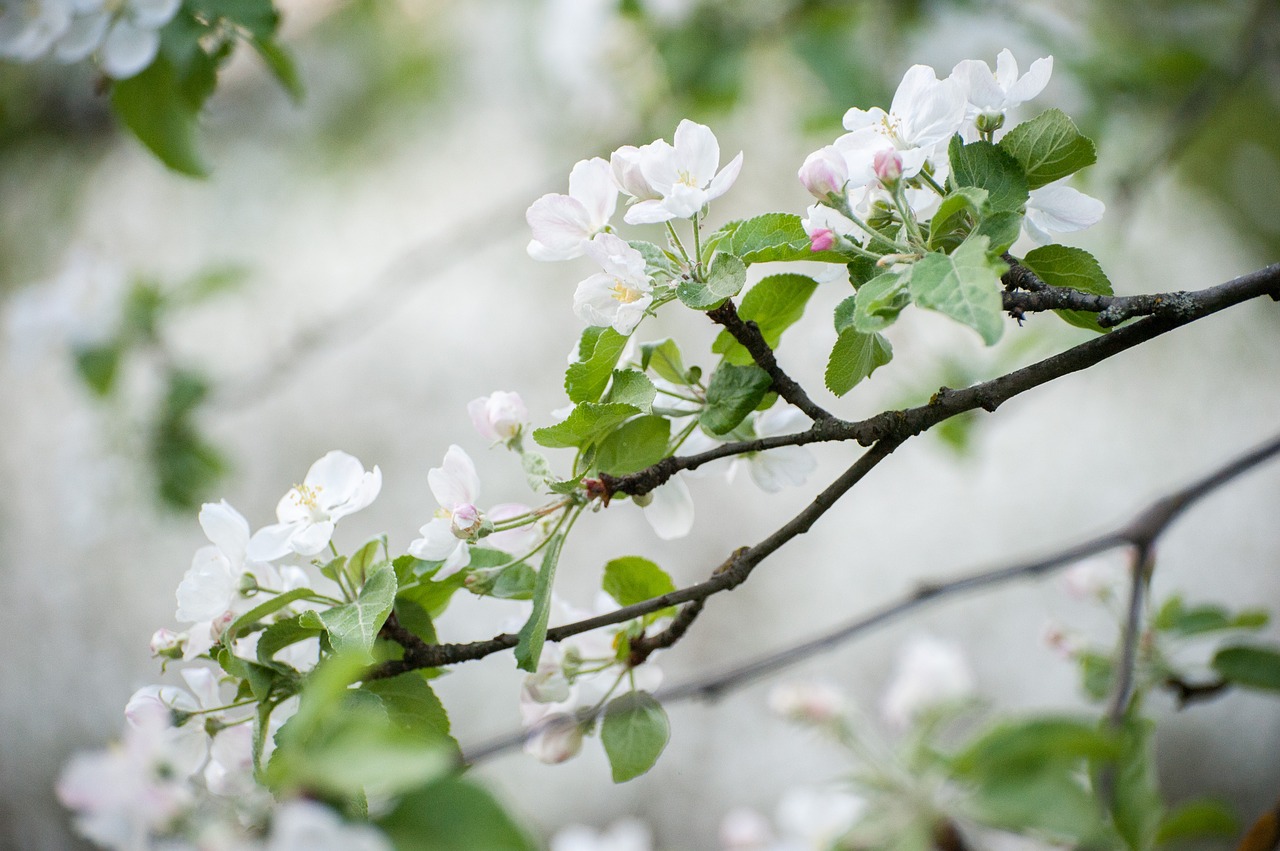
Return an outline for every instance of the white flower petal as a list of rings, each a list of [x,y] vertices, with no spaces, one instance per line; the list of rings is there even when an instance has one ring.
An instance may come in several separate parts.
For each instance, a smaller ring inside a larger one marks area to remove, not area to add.
[[[1053,58],[1051,56],[1038,59],[1034,62],[1023,77],[1007,89],[1007,107],[1012,108],[1028,101],[1040,94],[1047,85],[1052,72]]]
[[[175,617],[179,622],[190,623],[212,620],[227,611],[231,606],[238,588],[238,577],[234,575],[226,558],[216,547],[203,547],[195,553],[191,566],[184,576],[176,591],[177,607]]]
[[[120,18],[109,28],[99,51],[99,61],[106,75],[118,80],[133,77],[150,65],[159,50],[159,35],[156,30],[139,26],[125,18]]]
[[[295,521],[270,525],[260,529],[253,534],[246,548],[246,558],[256,562],[270,562],[292,553],[291,539],[304,525],[302,521]]]
[[[75,17],[62,37],[53,45],[53,58],[57,61],[70,64],[85,59],[99,47],[106,33],[111,17],[105,13],[96,13]]]
[[[643,509],[645,518],[658,536],[665,541],[684,537],[691,531],[694,520],[694,505],[691,493],[680,474],[677,474],[652,492],[652,501]]]
[[[443,518],[435,518],[418,530],[421,537],[411,542],[408,548],[409,553],[419,559],[426,561],[443,561],[450,557],[463,542],[453,534],[450,520]]]
[[[289,540],[289,544],[294,553],[305,556],[317,555],[329,545],[334,529],[334,523],[327,520],[305,525],[296,530]]]
[[[250,539],[250,528],[247,520],[224,500],[217,503],[207,503],[203,505],[199,517],[199,522],[209,541],[219,548],[227,557],[232,564],[238,566],[243,564],[246,548]]]
[[[624,216],[624,222],[634,225],[660,223],[672,220],[677,217],[664,206],[661,200],[643,200],[628,208]]]
[[[618,192],[609,163],[598,157],[587,160],[580,161],[573,167],[569,179],[569,195],[580,203],[587,214],[589,237],[593,235],[607,225],[615,210]]]
[[[528,248],[531,258],[539,260],[568,260],[582,255],[586,241],[591,237],[591,216],[581,202],[567,195],[547,194],[534,201],[526,213],[526,220],[533,232],[533,239]]]
[[[684,119],[679,124],[674,135],[674,144],[677,166],[687,179],[700,188],[706,186],[713,178],[719,165],[720,151],[717,139],[709,127]]]
[[[479,495],[480,483],[474,464],[467,453],[460,447],[455,444],[449,447],[441,467],[431,469],[428,474],[428,484],[439,505],[447,510],[451,510],[458,505],[475,503]]]

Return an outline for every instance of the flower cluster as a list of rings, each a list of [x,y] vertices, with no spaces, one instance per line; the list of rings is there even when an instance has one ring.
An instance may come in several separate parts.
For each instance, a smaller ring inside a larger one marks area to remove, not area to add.
[[[104,74],[115,79],[127,79],[143,71],[156,57],[160,43],[159,30],[173,18],[180,6],[180,0],[37,0],[20,0],[0,6],[0,58],[30,63],[50,54],[58,62],[74,63],[94,55]]]

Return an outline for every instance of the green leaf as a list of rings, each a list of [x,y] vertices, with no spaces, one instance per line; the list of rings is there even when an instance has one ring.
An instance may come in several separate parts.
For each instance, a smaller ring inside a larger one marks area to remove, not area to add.
[[[347,560],[344,566],[345,575],[351,582],[353,587],[359,587],[364,584],[378,562],[377,552],[380,546],[385,548],[385,539],[380,537],[367,542]]]
[[[986,210],[992,213],[1005,211],[1022,212],[1029,197],[1027,179],[1017,160],[1007,152],[989,142],[981,141],[964,145],[959,136],[954,136],[949,144],[949,157],[952,168],[951,183],[958,187],[975,187],[987,191]]]
[[[1159,792],[1154,755],[1154,722],[1139,718],[1132,718],[1127,721],[1122,731],[1121,752],[1114,765],[1111,807],[1113,822],[1117,830],[1132,851],[1145,851],[1153,846],[1163,814],[1163,802]],[[1097,770],[1105,770],[1103,764],[1098,764]]]
[[[1114,734],[1098,729],[1095,721],[1061,717],[1035,717],[1028,719],[1000,723],[984,733],[952,759],[952,769],[959,776],[974,778],[988,777],[1031,770],[1055,761],[1076,764],[1082,759],[1099,760],[1112,759],[1120,754],[1120,744]]]
[[[1088,651],[1079,654],[1077,660],[1080,666],[1082,687],[1086,694],[1093,699],[1099,701],[1103,700],[1111,693],[1114,664],[1110,656],[1100,653]]]
[[[354,601],[320,612],[319,616],[329,633],[329,640],[338,653],[369,653],[379,630],[393,607],[397,589],[395,574],[389,562],[382,562],[371,574]]]
[[[984,216],[974,233],[987,236],[990,240],[990,251],[997,254],[1002,254],[1008,251],[1021,234],[1023,214],[1017,211],[998,211]]]
[[[1096,801],[1075,773],[1056,764],[1045,770],[986,777],[974,787],[965,806],[973,818],[983,824],[1012,831],[1045,833],[1074,845],[1098,836],[1103,830]],[[1112,847],[1108,844],[1089,844],[1084,847]]]
[[[772,379],[764,370],[754,365],[740,366],[722,362],[711,377],[706,394],[706,406],[699,415],[699,421],[703,428],[713,434],[720,435],[729,432],[757,407],[772,385]]]
[[[824,377],[827,388],[837,396],[843,396],[865,378],[869,377],[876,369],[892,360],[892,347],[888,340],[878,333],[864,334],[850,327],[840,333],[831,353]]]
[[[631,419],[599,442],[593,464],[599,471],[613,475],[622,475],[640,470],[656,463],[666,456],[670,437],[670,421],[661,416],[651,415]]]
[[[192,104],[182,90],[181,83],[170,60],[161,54],[148,68],[133,77],[115,82],[111,94],[113,107],[126,126],[145,145],[170,169],[194,177],[207,177],[208,170],[196,148],[196,132],[200,104]]]
[[[113,389],[123,351],[122,345],[116,340],[106,343],[75,347],[73,354],[77,372],[87,387],[100,397],[108,395]]]
[[[1249,610],[1233,615],[1223,607],[1214,605],[1203,605],[1187,608],[1180,596],[1175,595],[1165,602],[1152,622],[1154,628],[1185,637],[1219,631],[1238,629],[1260,629],[1269,623],[1269,615],[1264,609]]]
[[[999,340],[1004,328],[1000,277],[1007,268],[1006,262],[988,253],[989,239],[984,236],[972,236],[951,255],[930,253],[914,264],[909,285],[912,300],[918,305],[939,311],[976,330],[990,346]]]
[[[1189,802],[1174,808],[1163,820],[1156,835],[1156,844],[1163,845],[1182,840],[1204,838],[1223,838],[1234,837],[1240,828],[1232,808],[1218,801],[1203,799]]]
[[[223,634],[222,643],[229,648],[239,636],[243,630],[295,601],[316,594],[313,590],[306,588],[298,588],[270,597],[264,602],[237,617],[226,629]]]
[[[1111,283],[1098,262],[1089,252],[1073,247],[1054,244],[1033,249],[1021,262],[1048,284],[1100,295],[1113,295]],[[1098,325],[1096,313],[1085,311],[1057,310],[1057,314],[1065,321],[1072,325],[1103,333],[1110,330]]]
[[[490,794],[473,783],[458,778],[447,778],[404,795],[391,812],[379,818],[377,823],[386,833],[398,851],[538,851],[540,846],[523,830]]]
[[[670,734],[668,718],[662,706],[648,692],[634,691],[609,701],[605,709],[601,732],[601,739],[610,763],[613,781],[617,783],[625,782],[645,773],[654,765],[667,744]]]
[[[494,582],[489,594],[495,598],[526,600],[532,599],[537,583],[537,572],[528,564],[524,562],[518,562],[504,569]]]
[[[1082,135],[1068,116],[1059,109],[1050,109],[1031,120],[1015,127],[999,142],[999,147],[1018,161],[1027,177],[1027,188],[1035,189],[1070,175],[1096,162],[1096,148],[1092,140]]]
[[[542,493],[554,479],[554,473],[545,457],[541,453],[526,450],[521,453],[521,465],[530,488],[536,493]]]
[[[293,678],[285,675],[275,668],[255,663],[235,655],[226,647],[215,648],[214,653],[217,662],[227,674],[244,682],[255,700],[266,701],[279,682],[293,682]]]
[[[305,89],[293,58],[291,54],[273,38],[264,39],[255,37],[250,40],[272,75],[295,103],[301,103],[305,97]]]
[[[558,534],[551,538],[546,547],[534,591],[532,611],[528,620],[520,630],[515,655],[518,668],[532,673],[536,671],[545,639],[551,608],[551,598],[555,572],[564,540],[564,534]]]
[[[685,385],[689,383],[679,348],[671,338],[659,341],[641,344],[640,348],[642,369],[652,369],[659,377],[676,385]]]
[[[1280,652],[1273,648],[1253,645],[1236,645],[1220,649],[1215,655],[1211,664],[1215,671],[1224,679],[1245,687],[1270,691],[1280,691]]]
[[[434,619],[440,617],[447,608],[453,595],[465,585],[466,572],[457,572],[440,581],[423,581],[401,591],[400,595],[423,608]]]
[[[419,733],[426,739],[436,739],[450,736],[450,721],[446,710],[426,680],[415,671],[399,676],[374,680],[364,683],[362,687],[381,698],[390,721],[404,729]]]
[[[318,636],[323,630],[302,625],[300,615],[272,624],[262,631],[257,643],[256,650],[258,661],[264,665],[272,664],[276,653],[288,646]]]
[[[547,448],[585,447],[598,440],[628,419],[640,413],[640,409],[632,405],[613,403],[581,403],[575,407],[567,419],[555,425],[537,429],[533,433],[534,440]]]
[[[737,294],[745,284],[746,276],[746,267],[741,259],[732,254],[720,252],[713,259],[704,281],[690,280],[682,280],[676,287],[677,296],[686,306],[698,310],[707,310],[719,306],[724,300]]]
[[[981,212],[987,203],[988,193],[985,189],[969,186],[960,186],[944,198],[930,221],[928,246],[930,250],[945,252],[951,251],[960,245],[981,219]]]
[[[646,414],[650,412],[657,392],[654,384],[643,372],[632,369],[614,370],[612,382],[604,401],[611,403],[618,403],[634,405]]]
[[[652,561],[638,556],[628,556],[612,560],[606,564],[601,588],[621,606],[625,607],[651,599],[676,590],[674,583],[670,576]]]
[[[803,227],[800,216],[787,213],[768,213],[738,223],[732,234],[721,248],[741,258],[745,265],[764,262],[795,261],[814,261],[840,263],[847,263],[849,258],[837,252],[828,251],[818,252],[811,251],[811,242]]]
[[[565,389],[571,401],[575,403],[599,401],[607,386],[619,356],[626,344],[627,338],[608,327],[598,334],[590,333],[592,329],[584,332],[580,342],[580,353],[590,345],[590,354],[581,357],[579,361],[569,366],[565,376]]]
[[[744,295],[738,308],[738,314],[743,320],[755,322],[767,344],[776,349],[783,332],[801,318],[808,301],[818,286],[818,282],[808,276],[796,274],[780,274],[766,277],[755,284]],[[728,362],[740,365],[751,364],[753,360],[747,350],[726,331],[721,331],[712,346],[712,351],[724,355]]]
[[[266,39],[274,34],[279,22],[279,15],[270,0],[187,0],[189,9],[210,22],[222,19],[235,23],[247,31],[255,38]]]
[[[438,638],[432,617],[421,605],[406,597],[398,594],[394,606],[394,612],[400,626],[407,629],[427,643],[431,644],[438,643]]]
[[[908,266],[904,270],[884,272],[862,284],[855,295],[838,306],[835,318],[836,331],[840,334],[851,325],[862,333],[873,333],[889,327],[910,302],[909,285],[914,266]]]
[[[644,257],[646,264],[646,270],[652,275],[656,272],[664,273],[669,277],[675,277],[677,273],[677,267],[668,253],[658,246],[652,243],[644,241],[628,241],[628,245],[639,252]]]

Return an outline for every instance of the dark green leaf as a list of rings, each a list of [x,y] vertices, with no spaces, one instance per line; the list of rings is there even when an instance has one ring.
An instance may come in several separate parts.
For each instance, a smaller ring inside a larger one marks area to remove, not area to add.
[[[1280,691],[1280,652],[1273,648],[1253,645],[1237,645],[1220,649],[1215,655],[1212,661],[1212,667],[1223,678],[1236,684],[1250,688],[1271,691]]]
[[[622,475],[642,469],[656,463],[666,456],[670,437],[670,421],[663,417],[651,415],[631,419],[598,443],[594,464],[599,471],[613,475]]]
[[[949,156],[952,167],[951,183],[959,187],[975,187],[987,191],[986,210],[992,213],[1004,211],[1021,212],[1028,199],[1028,186],[1026,177],[1017,160],[1008,153],[995,145],[982,141],[966,144],[957,136],[950,141]]]
[[[405,795],[391,812],[379,818],[378,823],[399,851],[536,851],[540,846],[524,832],[490,794],[471,782],[460,779],[448,778]]]
[[[707,389],[706,404],[699,417],[700,425],[710,433],[720,435],[729,432],[757,407],[772,385],[772,380],[764,370],[754,365],[740,366],[722,362],[713,374]]]
[[[506,568],[496,579],[489,595],[501,599],[514,599],[525,600],[532,599],[537,581],[537,572],[531,566],[524,562],[519,562]]]
[[[880,274],[864,283],[851,300],[847,299],[838,307],[835,317],[835,327],[839,334],[851,326],[864,334],[877,332],[891,325],[910,302],[909,284],[914,266],[909,266],[900,271],[890,271]]]
[[[945,253],[952,251],[960,245],[981,219],[982,211],[987,202],[988,190],[971,186],[960,186],[944,198],[929,223],[928,249]]]
[[[383,702],[390,720],[404,729],[419,732],[427,740],[448,737],[450,733],[450,721],[446,710],[426,680],[414,671],[399,676],[374,680],[364,683],[363,688],[377,695]]]
[[[1032,249],[1021,262],[1048,284],[1100,295],[1113,295],[1111,283],[1095,258],[1085,250],[1077,248],[1054,244]],[[1108,330],[1098,324],[1096,312],[1060,310],[1055,312],[1065,321],[1073,325],[1102,333]]]
[[[585,332],[580,342],[580,352],[590,344],[590,354],[568,367],[565,378],[565,389],[571,401],[575,403],[598,401],[604,392],[619,357],[626,344],[627,338],[608,327],[598,334]]]
[[[752,286],[743,297],[737,313],[744,320],[755,322],[767,344],[776,349],[783,332],[802,317],[806,304],[819,284],[811,277],[797,274],[781,274],[764,278]],[[750,354],[726,331],[721,331],[713,344],[712,351],[724,355],[728,362],[741,365],[753,362]]]
[[[515,655],[518,667],[531,673],[536,671],[545,639],[551,608],[551,599],[554,577],[564,539],[563,533],[551,538],[546,547],[534,591],[532,613],[519,633]]]
[[[664,749],[670,737],[669,723],[664,709],[650,694],[640,691],[634,691],[610,701],[605,709],[601,732],[601,739],[610,763],[614,783],[625,782],[647,772],[654,765]]]
[[[425,609],[433,619],[441,616],[447,608],[452,596],[465,585],[466,572],[457,572],[440,581],[424,581],[403,590],[399,594]]]
[[[256,654],[259,662],[265,665],[272,663],[276,653],[288,646],[318,636],[322,630],[302,625],[300,615],[271,624],[261,632],[256,647]]]
[[[398,595],[394,605],[394,611],[399,625],[430,644],[438,643],[438,638],[431,615],[420,605],[407,597]]]
[[[939,311],[974,329],[989,346],[998,341],[1004,329],[1000,277],[1007,268],[1006,262],[988,253],[989,239],[984,236],[972,236],[951,255],[930,253],[914,264],[909,285],[912,300],[918,305]]]
[[[840,333],[831,353],[824,377],[827,388],[837,396],[842,396],[880,367],[892,360],[892,347],[888,340],[878,333],[865,334],[849,327]]]
[[[182,90],[181,83],[170,61],[162,54],[146,69],[134,77],[116,82],[112,88],[112,105],[121,119],[140,141],[171,169],[191,176],[204,177],[209,172],[196,149],[195,142],[199,105],[192,105]]]
[[[1081,134],[1068,116],[1059,109],[1049,109],[1032,120],[1014,127],[1001,141],[998,146],[1017,160],[1026,176],[1028,189],[1035,189],[1065,177],[1097,161],[1096,150],[1093,142]]]
[[[746,276],[746,267],[741,259],[732,254],[720,252],[713,259],[704,281],[690,280],[683,280],[677,285],[676,292],[681,302],[691,308],[698,310],[708,310],[721,304],[724,300],[737,294],[745,284]]]

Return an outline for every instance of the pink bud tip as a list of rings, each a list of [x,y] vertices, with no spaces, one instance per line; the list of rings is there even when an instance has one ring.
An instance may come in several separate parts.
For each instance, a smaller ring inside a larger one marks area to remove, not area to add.
[[[811,235],[811,251],[816,252],[829,250],[835,245],[835,235],[833,231],[829,229],[817,229]]]

